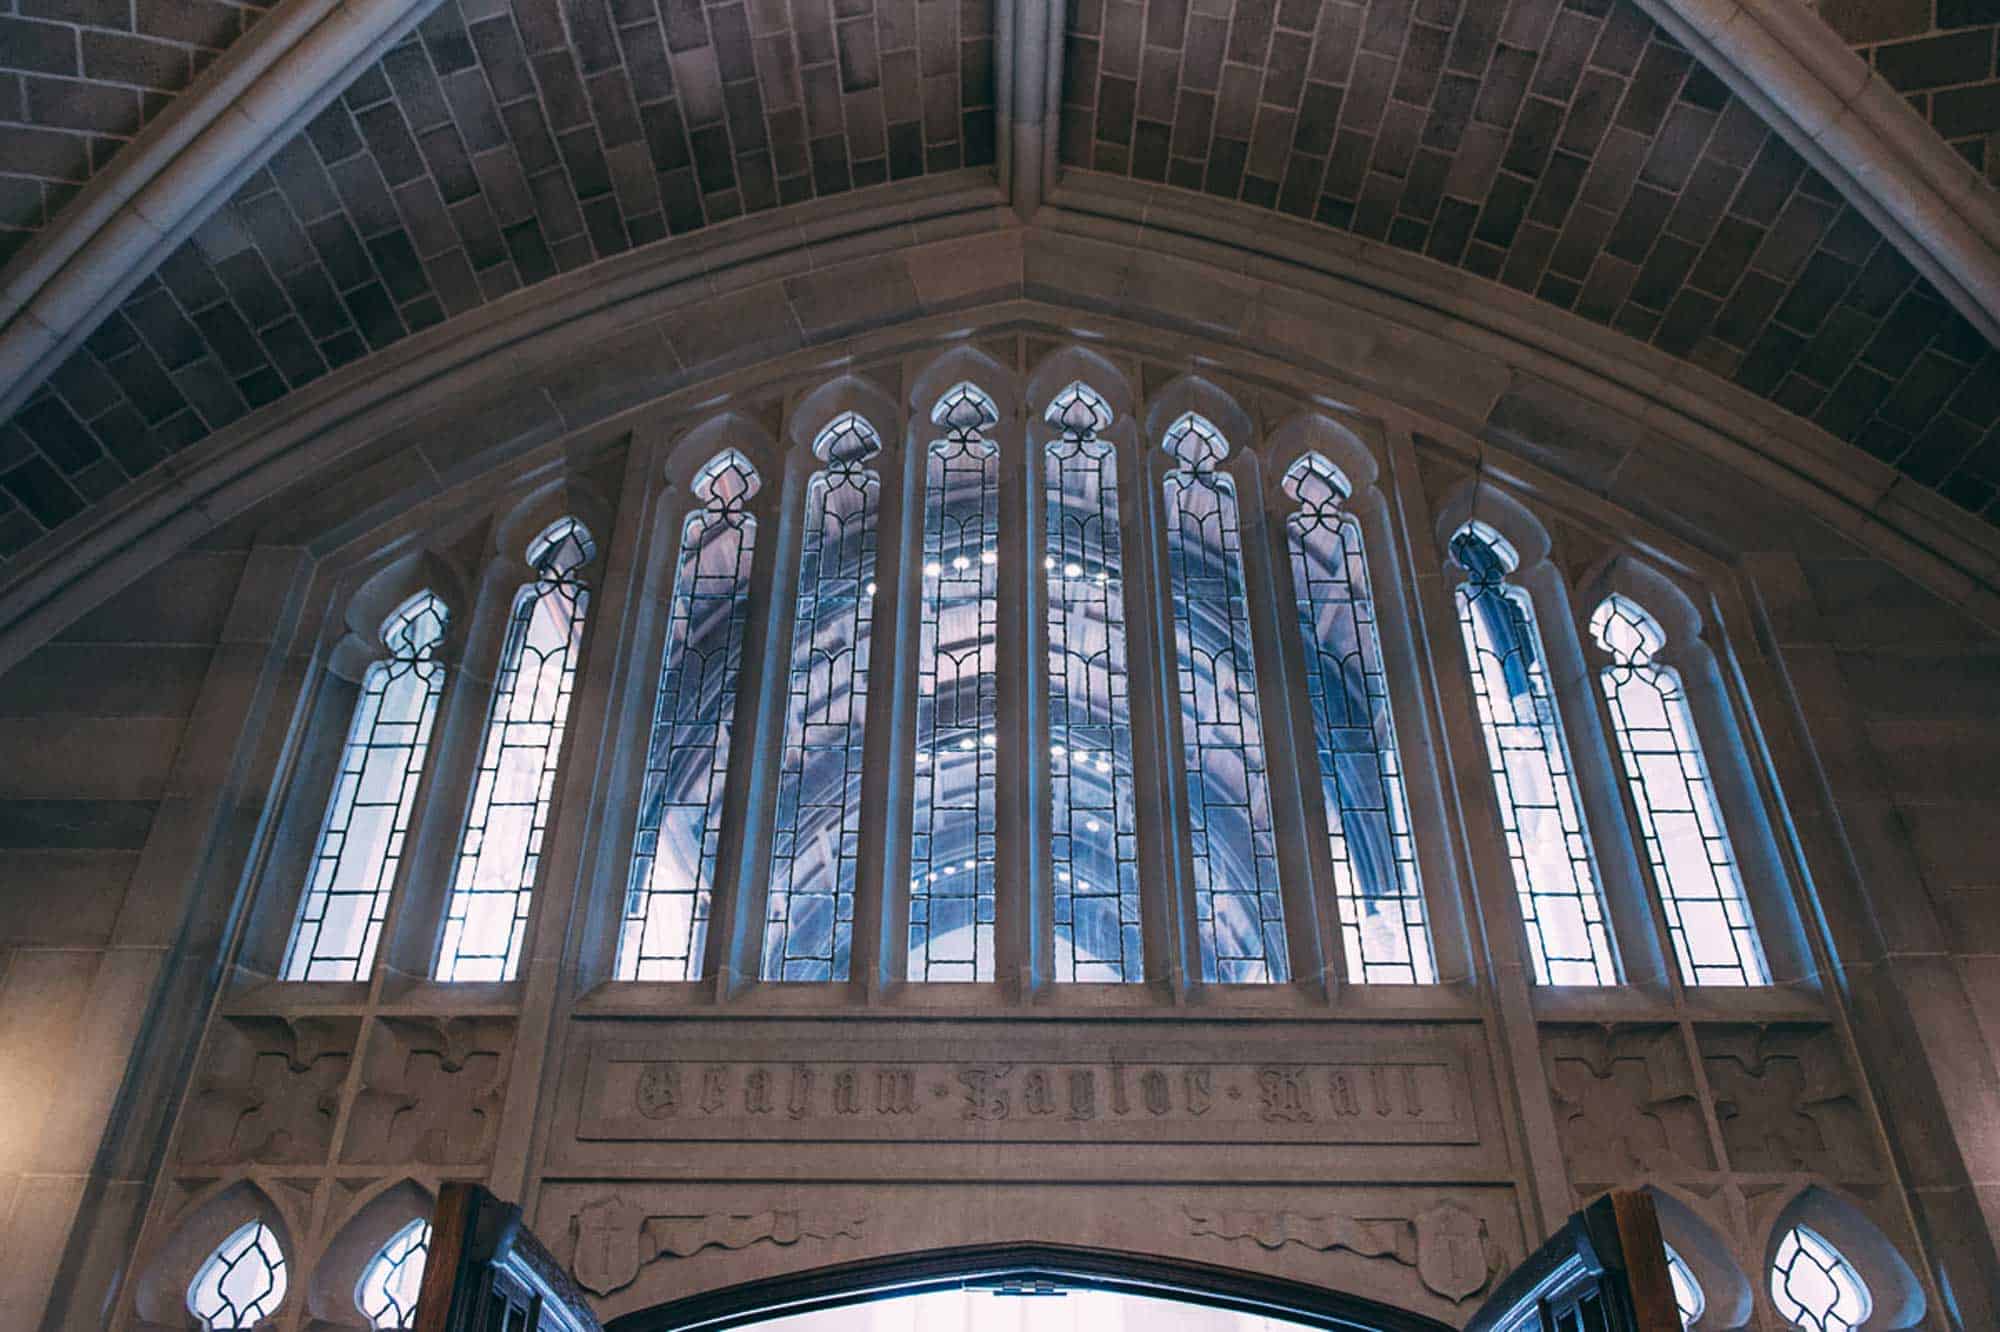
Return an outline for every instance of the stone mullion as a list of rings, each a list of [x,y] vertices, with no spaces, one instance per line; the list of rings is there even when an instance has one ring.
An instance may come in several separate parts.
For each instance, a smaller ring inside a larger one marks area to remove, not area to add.
[[[1142,427],[1121,421],[1104,435],[1116,448],[1121,529],[1121,559],[1126,603],[1128,690],[1147,980],[1163,982],[1177,1003],[1201,983],[1187,798],[1169,552],[1163,527],[1164,479],[1174,461],[1138,432]]]
[[[1543,1058],[1533,1000],[1532,977],[1506,850],[1493,800],[1486,748],[1461,647],[1455,669],[1433,671],[1437,717],[1452,820],[1464,841],[1458,869],[1468,897],[1461,907],[1471,928],[1466,942],[1474,976],[1485,975],[1478,989],[1501,1100],[1514,1113],[1503,1116],[1522,1165],[1518,1183],[1530,1246],[1555,1233],[1573,1209],[1573,1197]],[[1456,625],[1456,607],[1443,565],[1432,542],[1410,541],[1404,548],[1410,559],[1413,612],[1428,625]],[[1407,432],[1396,430],[1390,439],[1398,476],[1415,477],[1415,452]]]
[[[436,980],[438,953],[468,810],[485,742],[484,732],[508,629],[513,593],[533,575],[515,552],[491,551],[474,582],[465,635],[448,634],[447,643],[455,647],[419,775],[401,855],[391,887],[375,959],[367,978],[371,1005],[396,997],[394,992]]]
[[[803,489],[783,467],[783,455],[774,456],[779,475],[760,475],[760,487],[744,506],[756,522],[735,708],[730,724],[729,764],[725,777],[715,878],[711,886],[710,924],[700,977],[720,999],[729,997],[744,982],[740,933],[747,928],[756,936],[749,979],[755,979],[763,887],[757,875],[767,875],[772,811],[770,795],[776,772],[769,746],[772,733],[783,738],[784,655],[789,649],[789,611],[797,577],[798,506]],[[676,578],[681,536],[691,505],[671,510],[673,563],[667,566],[669,584]],[[659,637],[662,651],[670,626]]]
[[[870,623],[861,798],[848,983],[858,997],[872,1000],[883,992],[887,964],[883,952],[889,918],[886,877],[899,862],[907,867],[910,779],[906,755],[913,761],[909,727],[898,725],[903,664],[914,670],[914,645],[902,642],[900,617],[881,613],[914,604],[907,593],[893,600],[882,589],[903,589],[906,569],[921,570],[921,561],[905,559],[908,522],[912,512],[921,533],[921,486],[916,487],[917,504],[909,504],[908,465],[922,466],[921,452],[910,443],[919,434],[913,424],[906,433],[901,421],[882,422],[883,450],[862,465],[875,472],[880,486],[871,577],[877,588]],[[903,844],[898,855],[895,844],[900,834]]]
[[[999,521],[995,659],[998,763],[996,793],[996,980],[1015,999],[1039,992],[1053,971],[1048,683],[1045,546],[1046,499],[1039,461],[1041,453],[1018,411],[1020,402],[1002,404],[1006,415],[992,433],[997,449]]]
[[[1269,799],[1286,917],[1286,936],[1294,985],[1310,989],[1320,1000],[1331,1001],[1347,977],[1335,900],[1333,868],[1318,791],[1318,753],[1305,683],[1308,667],[1297,626],[1295,591],[1291,575],[1286,508],[1275,461],[1254,451],[1254,442],[1244,439],[1226,469],[1235,483],[1246,607],[1249,616]],[[1286,825],[1298,830],[1298,836],[1281,835]]]
[[[728,934],[712,941],[717,997],[725,1000],[762,980],[763,929],[789,705],[789,666],[794,631],[806,492],[819,461],[803,446],[788,446],[781,477],[769,477],[750,507],[760,520],[753,561],[748,616],[752,630],[744,652],[745,675],[756,668],[755,689],[738,687],[737,716],[754,719],[754,729],[745,737],[741,727],[732,738],[731,775],[741,765],[749,774],[740,797],[733,789],[725,795],[725,828],[731,812],[741,811],[742,853],[730,887]],[[731,862],[719,859],[719,877]],[[751,742],[740,747],[734,742],[740,736]],[[718,881],[717,897],[726,890]]]
[[[577,989],[562,974],[572,955],[568,942],[584,932],[603,847],[602,820],[592,817],[621,715],[613,709],[617,679],[632,665],[623,640],[637,588],[644,583],[642,522],[659,506],[646,503],[648,477],[658,473],[652,450],[636,444],[630,449],[619,494],[637,498],[618,507],[609,532],[600,535],[599,577],[590,584],[590,596],[545,837],[532,889],[535,895],[518,974],[518,1013],[505,1092],[494,1134],[490,1184],[500,1196],[528,1202],[547,1118],[540,1107],[554,1104],[558,1046],[569,1025],[564,1010]]]

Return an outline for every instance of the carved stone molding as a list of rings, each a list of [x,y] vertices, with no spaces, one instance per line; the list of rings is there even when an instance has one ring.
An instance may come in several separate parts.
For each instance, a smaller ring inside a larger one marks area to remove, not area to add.
[[[1684,1042],[1677,1026],[1650,1025],[1554,1026],[1543,1029],[1543,1051],[1571,1180],[1585,1193],[1618,1181],[1652,1175],[1671,1177],[1712,1171],[1716,1168]]]
[[[583,1206],[570,1223],[573,1245],[572,1273],[584,1288],[602,1297],[631,1284],[645,1264],[663,1259],[684,1258],[708,1248],[739,1249],[762,1243],[788,1248],[803,1239],[862,1238],[868,1217],[864,1209],[776,1207],[754,1211],[648,1215],[645,1208],[614,1193]]]
[[[1289,1211],[1185,1208],[1190,1234],[1234,1241],[1247,1240],[1272,1251],[1293,1245],[1322,1252],[1344,1249],[1368,1258],[1387,1258],[1414,1269],[1427,1289],[1457,1304],[1484,1290],[1493,1278],[1507,1269],[1507,1256],[1492,1239],[1484,1219],[1448,1199],[1411,1217],[1363,1218],[1338,1213],[1314,1214]]]
[[[319,1164],[329,1157],[342,1089],[359,1035],[359,1019],[284,1018],[231,1018],[219,1024],[205,1057],[179,1143],[179,1159],[189,1164]]]
[[[1717,1025],[1699,1026],[1697,1033],[1730,1168],[1740,1172],[1807,1172],[1835,1179],[1871,1179],[1880,1174],[1880,1162],[1837,1033],[1827,1026],[1799,1024]]]
[[[366,1164],[402,1162],[449,1165],[482,1163],[490,1159],[511,1060],[515,1023],[507,1018],[439,1018],[393,1017],[377,1021],[363,1064],[363,1079],[346,1134],[343,1161]]]

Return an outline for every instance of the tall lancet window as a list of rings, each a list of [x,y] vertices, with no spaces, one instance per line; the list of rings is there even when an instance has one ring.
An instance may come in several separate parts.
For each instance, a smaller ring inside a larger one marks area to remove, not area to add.
[[[851,411],[829,422],[812,445],[825,465],[809,481],[789,677],[789,699],[766,914],[762,974],[768,980],[837,981],[848,979],[862,803],[862,779],[880,481],[866,462],[880,451],[880,437],[867,421]]]
[[[1181,464],[1165,477],[1164,490],[1177,648],[1186,780],[1193,859],[1194,905],[1203,980],[1222,982],[1284,981],[1289,975],[1281,898],[1233,482],[1217,468],[1229,445],[1212,423],[1190,412],[1168,429],[1163,445]]]
[[[909,920],[908,976],[911,980],[984,981],[994,978],[997,679],[995,673],[999,516],[997,448],[984,434],[999,417],[990,397],[967,382],[949,389],[933,410],[932,421],[945,432],[927,452]]]
[[[698,980],[702,970],[721,830],[722,807],[745,636],[757,522],[745,507],[761,486],[757,473],[744,456],[731,448],[712,458],[697,474],[692,489],[700,503],[683,525],[627,890],[616,973],[621,980]]]
[[[387,618],[380,633],[389,658],[371,665],[364,676],[333,789],[317,838],[309,880],[281,974],[286,980],[365,980],[376,951],[447,671],[435,655],[445,636],[449,615],[443,602],[428,590],[413,596]]]
[[[1113,421],[1107,402],[1088,386],[1075,382],[1052,399],[1046,418],[1062,431],[1045,451],[1049,731],[1051,742],[1051,834],[1055,976],[1063,982],[1134,982],[1143,980],[1143,965],[1116,458],[1113,446],[1099,436]]]
[[[1452,538],[1451,554],[1467,575],[1457,592],[1458,614],[1513,876],[1538,985],[1612,985],[1618,980],[1599,880],[1531,600],[1526,591],[1505,581],[1519,564],[1511,544],[1490,526],[1473,520]]]
[[[1284,489],[1297,505],[1287,521],[1288,547],[1335,882],[1335,891],[1349,978],[1360,983],[1429,983],[1437,979],[1361,526],[1343,506],[1352,488],[1338,468],[1318,454],[1306,454],[1286,471]]]
[[[1770,978],[1681,677],[1673,667],[1654,661],[1666,638],[1657,620],[1625,595],[1613,594],[1596,608],[1589,625],[1594,641],[1611,659],[1599,673],[1648,856],[1684,982],[1690,985],[1744,986],[1769,984]]]
[[[526,557],[538,576],[516,594],[484,731],[480,764],[462,833],[436,974],[443,981],[506,981],[516,975],[546,830],[589,601],[580,570],[594,558],[595,546],[584,526],[567,517],[551,525],[530,544]]]

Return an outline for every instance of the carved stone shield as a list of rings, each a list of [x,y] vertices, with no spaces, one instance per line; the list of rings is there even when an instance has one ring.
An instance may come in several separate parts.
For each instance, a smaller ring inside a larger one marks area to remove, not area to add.
[[[578,1283],[595,1294],[606,1295],[634,1281],[640,1267],[639,1236],[645,1218],[642,1208],[615,1196],[594,1201],[580,1209],[575,1219],[576,1247],[571,1269]]]
[[[1489,1277],[1485,1224],[1480,1217],[1453,1203],[1445,1202],[1413,1217],[1417,1248],[1417,1271],[1426,1287],[1456,1304],[1483,1289]]]

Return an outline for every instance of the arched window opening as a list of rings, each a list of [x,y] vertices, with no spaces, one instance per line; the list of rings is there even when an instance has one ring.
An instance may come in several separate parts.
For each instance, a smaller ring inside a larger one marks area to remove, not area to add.
[[[526,558],[538,575],[515,598],[484,731],[480,766],[462,832],[437,972],[442,981],[507,981],[517,972],[549,815],[589,602],[580,572],[595,556],[595,544],[581,523],[566,517],[549,526],[530,545]]]
[[[848,978],[862,804],[862,778],[880,485],[876,472],[865,465],[881,448],[874,426],[851,411],[831,421],[814,441],[814,452],[825,464],[809,481],[789,677],[787,718],[765,924],[762,976],[767,980],[840,981]]]
[[[1630,598],[1614,593],[1600,604],[1589,621],[1593,640],[1611,659],[1599,674],[1647,852],[1684,982],[1690,985],[1766,985],[1770,978],[1680,672],[1653,659],[1666,642],[1661,624]]]
[[[1343,506],[1352,488],[1336,466],[1317,454],[1305,454],[1287,470],[1283,489],[1298,505],[1287,520],[1288,546],[1330,850],[1334,864],[1336,899],[1349,977],[1358,982],[1431,983],[1436,974],[1361,525]]]
[[[286,1258],[277,1237],[263,1221],[250,1221],[231,1233],[199,1268],[187,1291],[187,1308],[209,1332],[230,1332],[255,1328],[274,1318],[284,1301],[288,1286]]]
[[[1233,481],[1217,469],[1229,444],[1210,422],[1190,412],[1168,429],[1162,445],[1181,463],[1164,478],[1194,882],[1194,907],[1203,981],[1276,983],[1289,975],[1276,853]]]
[[[1078,381],[1054,396],[1045,417],[1061,431],[1045,451],[1047,611],[1055,976],[1065,982],[1135,982],[1144,979],[1121,543],[1115,450],[1100,435],[1114,420],[1109,406],[1097,392]]]
[[[1793,1227],[1779,1244],[1770,1272],[1770,1291],[1777,1313],[1802,1332],[1855,1332],[1872,1313],[1872,1297],[1864,1280],[1837,1248],[1811,1228],[1801,1225]]]
[[[1701,1286],[1685,1260],[1670,1245],[1665,1247],[1670,1282],[1683,1329],[1691,1328],[1701,1317],[1706,1307],[1706,1298]]]
[[[414,1328],[416,1307],[431,1235],[430,1222],[419,1218],[400,1228],[367,1264],[355,1288],[355,1304],[378,1332]]]
[[[385,620],[380,637],[390,656],[367,669],[342,751],[338,771],[316,842],[308,883],[281,973],[288,981],[350,981],[364,979],[372,966],[447,672],[435,655],[448,626],[448,609],[435,594],[425,590],[405,602]]]
[[[945,431],[927,450],[908,933],[908,977],[918,981],[986,981],[994,978],[997,727],[996,657],[999,513],[997,448],[984,434],[1000,419],[991,398],[969,382],[950,388],[935,406],[931,420]]]
[[[615,973],[620,980],[697,980],[702,971],[721,834],[722,808],[744,644],[757,524],[745,507],[762,485],[757,472],[741,453],[729,448],[708,461],[694,478],[693,491],[701,505],[684,520],[650,734]]]
[[[1457,607],[1478,713],[1537,984],[1613,985],[1619,978],[1609,935],[1603,895],[1532,600],[1525,590],[1506,581],[1519,564],[1512,546],[1493,528],[1475,520],[1464,525],[1452,539],[1450,551],[1467,576],[1457,592]]]

